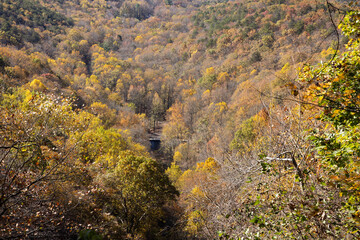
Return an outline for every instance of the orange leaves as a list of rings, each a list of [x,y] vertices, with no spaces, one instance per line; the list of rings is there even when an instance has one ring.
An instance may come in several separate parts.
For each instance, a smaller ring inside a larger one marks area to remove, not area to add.
[[[168,109],[169,116],[168,120],[171,121],[178,121],[182,119],[183,118],[182,113],[183,105],[180,103],[176,103]]]
[[[185,97],[190,97],[194,95],[195,93],[196,95],[196,90],[194,89],[183,89],[182,91],[182,95]]]

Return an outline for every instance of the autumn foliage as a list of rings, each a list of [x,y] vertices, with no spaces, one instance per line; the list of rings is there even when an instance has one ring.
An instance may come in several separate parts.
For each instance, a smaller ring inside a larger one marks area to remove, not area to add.
[[[212,1],[156,0],[152,1],[68,0],[0,0],[0,239],[306,239],[359,239],[359,103],[359,15],[356,1],[256,0]],[[156,151],[150,150],[150,138],[161,138],[161,149]]]

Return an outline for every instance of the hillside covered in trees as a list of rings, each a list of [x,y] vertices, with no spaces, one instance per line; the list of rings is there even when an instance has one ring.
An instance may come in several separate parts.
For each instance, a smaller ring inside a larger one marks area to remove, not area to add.
[[[360,167],[359,163],[360,83],[359,55],[360,15],[356,1],[264,0],[192,0],[0,0],[0,239],[358,239],[360,235]],[[149,135],[161,131],[161,150],[151,151]]]

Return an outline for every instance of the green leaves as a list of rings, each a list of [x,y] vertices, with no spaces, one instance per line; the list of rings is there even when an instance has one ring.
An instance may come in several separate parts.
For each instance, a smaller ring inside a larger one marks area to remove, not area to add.
[[[101,240],[104,239],[93,230],[89,230],[85,229],[87,230],[83,230],[79,233],[78,240]]]
[[[61,230],[66,238],[73,238],[76,231],[87,225],[90,229],[81,232],[78,239],[103,239],[90,228],[97,228],[106,233],[111,232],[111,237],[118,238],[123,233],[143,235],[150,230],[154,231],[162,220],[164,204],[174,199],[178,193],[158,163],[147,155],[144,147],[132,142],[120,129],[105,128],[100,119],[90,113],[73,111],[70,100],[40,93],[32,93],[26,90],[19,89],[12,94],[3,94],[0,103],[0,153],[1,157],[0,166],[0,216],[7,221],[1,221],[0,227],[11,234],[25,234],[29,231],[38,234],[42,232],[50,234]],[[0,237],[6,236],[1,232]],[[100,227],[106,225],[106,229]]]
[[[161,170],[161,166],[154,160],[149,158],[130,155],[119,159],[114,168],[109,170],[108,173],[100,178],[100,183],[105,184],[108,192],[107,193],[109,199],[107,204],[111,205],[112,213],[122,225],[123,230],[130,234],[143,234],[150,229],[156,226],[163,216],[162,209],[163,204],[169,200],[173,200],[178,193],[175,188],[171,184],[167,176]]]
[[[302,75],[309,83],[307,98],[321,107],[319,118],[326,126],[320,131],[313,131],[308,138],[314,143],[318,158],[322,163],[323,171],[327,171],[329,185],[336,189],[340,189],[340,196],[344,196],[348,204],[345,204],[345,212],[348,213],[352,212],[352,219],[344,221],[349,230],[354,228],[360,222],[356,215],[359,211],[360,199],[360,186],[357,182],[360,178],[360,145],[359,141],[360,137],[359,127],[360,121],[360,63],[359,39],[360,29],[360,12],[350,12],[344,19],[340,26],[344,34],[350,38],[349,42],[346,46],[346,51],[342,54],[334,58],[333,62],[311,70],[308,68]],[[309,76],[316,76],[316,83],[314,83],[314,78],[309,78]]]

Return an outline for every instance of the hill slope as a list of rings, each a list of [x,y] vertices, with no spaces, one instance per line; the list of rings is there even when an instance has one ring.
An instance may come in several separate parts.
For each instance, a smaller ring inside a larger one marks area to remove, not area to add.
[[[269,237],[263,227],[276,228],[276,221],[283,221],[284,227],[276,231],[283,236],[303,236],[294,229],[283,232],[287,227],[295,223],[281,214],[294,214],[291,200],[279,205],[290,191],[301,199],[307,198],[301,170],[312,172],[319,166],[311,162],[312,146],[304,129],[322,129],[322,122],[313,121],[316,110],[307,111],[303,103],[307,93],[323,86],[317,81],[315,86],[296,81],[299,69],[310,64],[329,61],[338,50],[345,51],[345,44],[352,35],[342,36],[337,26],[344,16],[341,4],[307,0],[297,1],[268,0],[200,1],[171,0],[159,1],[54,0],[48,1],[0,0],[0,51],[1,131],[8,137],[1,142],[4,168],[1,173],[8,186],[1,189],[0,207],[7,221],[6,229],[12,229],[19,218],[24,223],[19,231],[38,233],[47,221],[53,221],[57,227],[43,230],[74,238],[80,230],[88,228],[97,230],[110,239],[116,237],[141,238],[214,238],[220,230],[223,237],[253,237],[259,234]],[[162,155],[170,164],[166,174],[139,143],[148,147],[148,132],[160,121],[164,121],[162,136]],[[33,217],[25,211],[16,216],[19,207],[17,195],[36,213],[36,203],[43,198],[49,199],[39,211],[41,218],[38,222],[30,222]],[[319,213],[310,213],[295,217],[300,225],[309,220],[309,226],[303,227],[321,236],[317,221],[313,222],[309,219]],[[311,177],[319,192],[318,198],[333,199],[340,189],[320,189],[320,181]],[[274,159],[301,159],[300,168],[287,163],[272,163]],[[310,212],[315,211],[315,197],[298,204]],[[332,216],[344,219],[339,202],[331,202],[336,210]],[[277,211],[281,216],[266,225],[263,219]],[[54,122],[51,126],[36,120],[34,112]],[[33,184],[37,187],[31,190],[37,193],[38,198],[28,200],[26,193]],[[272,199],[278,209],[271,210],[271,205],[260,205],[260,200]],[[26,152],[21,158],[24,164],[12,165],[22,148]],[[19,132],[5,126],[21,126],[17,118],[27,119]],[[172,201],[178,193],[170,183],[168,177],[181,193],[177,203]],[[62,214],[52,218],[53,205],[57,206]],[[24,236],[14,230],[0,233]],[[65,218],[69,221],[69,226],[56,223]],[[292,178],[301,181],[301,185],[291,183]],[[64,179],[65,174],[73,174],[73,179]],[[267,194],[265,189],[273,189],[276,194]],[[285,189],[276,188],[281,181]],[[73,207],[79,215],[69,213]],[[13,177],[20,180],[6,182]],[[10,208],[6,201],[14,201]],[[27,220],[31,227],[26,231]],[[63,160],[61,153],[69,157]],[[66,192],[74,193],[75,199]],[[88,177],[82,178],[80,172]]]

